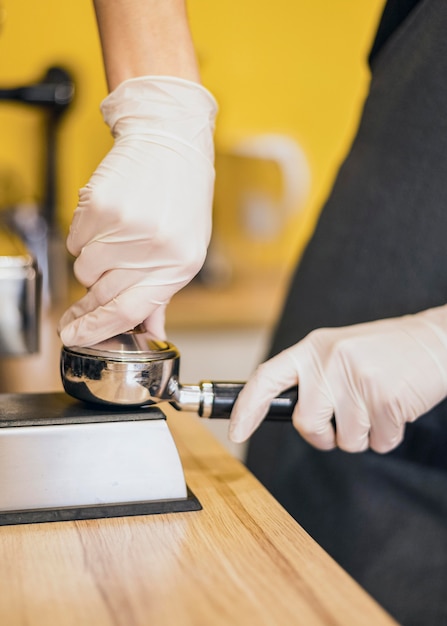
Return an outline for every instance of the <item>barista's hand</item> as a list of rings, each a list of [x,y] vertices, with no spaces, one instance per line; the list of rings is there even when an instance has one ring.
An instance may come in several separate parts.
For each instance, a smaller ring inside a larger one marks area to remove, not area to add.
[[[341,328],[315,330],[294,346],[282,352],[260,366],[240,394],[232,413],[230,435],[234,441],[243,441],[256,429],[265,416],[271,400],[279,393],[292,386],[299,384],[299,400],[293,415],[294,426],[307,441],[318,448],[327,450],[336,446],[348,452],[362,451],[369,447],[378,452],[388,452],[402,441],[406,422],[412,422],[432,408],[447,396],[447,307],[443,306],[413,315]],[[331,423],[335,415],[336,430]]]
[[[81,190],[67,242],[68,249],[77,258],[74,265],[75,276],[89,291],[63,315],[58,328],[64,345],[89,345],[130,329],[141,322],[155,337],[164,338],[164,310],[171,297],[191,280],[202,266],[210,236],[214,175],[213,132],[217,105],[209,92],[197,83],[177,78],[156,76],[131,79],[120,84],[102,103],[102,113],[115,139],[114,146],[96,170],[86,187]]]

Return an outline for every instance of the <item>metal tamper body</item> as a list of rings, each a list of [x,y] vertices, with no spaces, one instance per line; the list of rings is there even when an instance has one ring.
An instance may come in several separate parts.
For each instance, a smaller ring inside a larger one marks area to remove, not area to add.
[[[61,377],[65,391],[70,395],[85,402],[109,406],[134,407],[150,406],[166,400],[178,410],[196,412],[199,416],[207,418],[229,418],[234,402],[245,383],[239,382],[226,382],[204,381],[197,384],[182,385],[179,380],[180,354],[176,347],[170,342],[156,340],[144,331],[135,329],[89,347],[63,347],[61,351]],[[272,401],[267,419],[290,420],[299,390],[295,387],[285,392]]]

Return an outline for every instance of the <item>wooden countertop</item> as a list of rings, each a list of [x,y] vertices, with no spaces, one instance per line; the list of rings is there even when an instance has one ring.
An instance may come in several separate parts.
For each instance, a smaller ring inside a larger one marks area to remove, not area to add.
[[[220,626],[255,624],[259,626],[370,625],[392,625],[393,621],[296,523],[244,467],[225,451],[194,415],[176,412],[168,406],[168,422],[178,445],[188,484],[202,503],[203,511],[149,516],[4,527],[0,527],[0,624],[7,626]]]

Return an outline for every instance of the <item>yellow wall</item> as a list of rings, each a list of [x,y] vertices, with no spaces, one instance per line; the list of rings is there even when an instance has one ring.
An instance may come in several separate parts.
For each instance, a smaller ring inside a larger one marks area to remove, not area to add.
[[[298,240],[302,243],[310,232],[319,208],[354,131],[368,79],[364,58],[383,5],[383,0],[190,0],[188,7],[193,31],[202,67],[204,84],[214,92],[221,106],[216,133],[217,146],[224,150],[231,148],[235,141],[255,133],[282,132],[294,137],[305,150],[312,170],[312,188],[304,218],[300,223]],[[6,16],[0,34],[0,87],[23,83],[37,79],[51,63],[66,65],[75,73],[78,83],[76,101],[63,126],[59,167],[60,179],[60,214],[64,230],[68,226],[77,195],[77,189],[87,181],[90,173],[111,144],[108,132],[101,120],[98,105],[106,93],[94,18],[90,0],[0,0],[0,6]],[[12,172],[22,180],[17,192],[24,200],[40,195],[39,175],[41,164],[40,117],[32,110],[0,103],[0,205],[5,199],[3,180]]]
[[[221,109],[216,133],[217,147],[226,150],[241,138],[258,133],[283,133],[294,138],[304,150],[311,168],[312,186],[304,211],[287,226],[275,246],[266,243],[258,248],[250,243],[246,248],[246,258],[257,259],[258,266],[262,257],[266,266],[274,255],[281,262],[289,257],[293,260],[311,233],[323,201],[329,190],[339,163],[345,153],[354,133],[369,80],[366,58],[385,0],[229,0],[218,2],[207,0],[189,0],[190,16],[205,83],[217,97]],[[244,246],[241,238],[239,250]]]

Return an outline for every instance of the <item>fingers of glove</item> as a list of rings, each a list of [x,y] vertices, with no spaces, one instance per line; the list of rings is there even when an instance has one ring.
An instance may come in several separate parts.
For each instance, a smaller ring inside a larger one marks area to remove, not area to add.
[[[405,422],[414,420],[434,405],[427,405],[427,396],[431,398],[431,382],[435,378],[430,356],[405,329],[406,325],[415,325],[412,318],[403,318],[387,325],[371,324],[369,329],[374,332],[353,337],[346,337],[338,341],[332,355],[327,378],[334,380],[333,389],[340,412],[337,417],[337,444],[347,451],[359,451],[366,448],[367,440],[372,449],[380,453],[389,452],[403,440]],[[423,381],[426,372],[430,372],[428,385]]]
[[[118,332],[122,332],[147,319],[148,330],[161,340],[165,336],[164,325],[164,309],[174,293],[183,287],[187,281],[168,285],[153,285],[151,275],[144,271],[115,270],[104,274],[81,299],[74,303],[64,314],[59,323],[59,333],[65,345],[81,345],[81,341],[91,344],[97,342],[79,334],[78,327],[82,326],[86,332],[85,322],[77,321],[88,315],[86,319],[90,324],[102,324],[103,319],[102,315],[95,317],[101,310],[113,308],[117,319],[123,318]],[[122,295],[128,292],[132,292],[128,306],[127,298]],[[88,326],[88,336],[93,334],[93,326]],[[123,329],[127,319],[130,325]],[[125,307],[131,306],[130,315]],[[151,319],[160,306],[161,310]]]
[[[88,313],[92,312],[97,308],[105,305],[110,301],[117,297],[121,292],[136,286],[150,286],[150,281],[148,277],[148,272],[143,270],[115,270],[103,274],[99,280],[91,287],[83,297],[76,302],[63,314],[59,323],[59,327],[61,328],[78,318]],[[155,305],[165,301],[171,297],[173,289],[169,289],[167,293],[164,285],[160,290],[159,297],[154,300]]]
[[[313,376],[304,365],[300,372],[299,400],[295,408],[292,418],[294,426],[303,438],[309,443],[315,447],[324,450],[329,450],[335,447],[335,433],[332,421],[334,411],[333,402],[328,392],[324,382],[317,371]]]
[[[421,394],[417,391],[417,380],[421,377],[415,363],[420,364],[422,373],[426,369],[421,362],[425,356],[417,344],[401,330],[402,320],[393,327],[391,323],[380,325],[376,323],[370,325],[370,332],[352,336],[341,333],[334,345],[326,374],[333,390],[336,405],[337,443],[340,448],[350,452],[362,451],[369,446],[378,453],[388,452],[399,444],[403,437],[405,421],[419,416],[424,412]]]
[[[334,329],[319,329],[311,333],[293,348],[293,357],[297,360],[300,378],[299,402],[294,413],[294,425],[306,441],[319,449],[330,449],[336,446],[346,451],[355,452],[365,450],[369,444],[370,421],[361,386],[357,384],[356,369],[358,365],[357,344],[354,327]]]
[[[370,448],[379,453],[387,453],[399,445],[403,439],[406,421],[413,421],[428,409],[423,408],[423,399],[415,388],[405,377],[405,364],[402,364],[401,376],[393,377],[391,372],[385,372],[382,377],[377,376],[375,380],[370,382],[368,390],[368,403],[371,424],[370,441]]]
[[[206,256],[206,241],[190,239],[188,245],[184,242],[179,241],[177,236],[171,239],[164,244],[156,243],[149,240],[131,241],[124,241],[116,243],[95,241],[85,246],[74,263],[74,272],[77,279],[80,283],[88,288],[100,280],[106,274],[112,271],[144,274],[149,281],[150,277],[154,283],[164,284],[187,283],[195,276],[202,266]]]
[[[73,321],[82,316],[88,311],[94,310],[92,309],[95,307],[89,306],[90,294],[88,291],[87,294],[68,308],[62,315],[59,321],[58,326],[58,332],[62,339],[62,332],[64,328],[73,322]]]
[[[335,445],[335,435],[332,423],[333,409],[334,405],[322,373],[323,369],[320,353],[321,349],[317,341],[319,336],[314,333],[310,333],[302,341],[281,353],[276,358],[280,359],[282,366],[283,374],[281,379],[284,383],[283,390],[294,383],[285,377],[287,372],[294,373],[295,381],[299,381],[299,399],[292,416],[293,424],[300,434],[311,444],[321,449],[332,449]]]
[[[369,378],[374,382],[374,371],[365,370],[358,338],[353,333],[353,328],[339,329],[318,330],[308,336],[321,357],[323,364],[320,371],[323,384],[320,383],[313,393],[309,384],[310,404],[317,402],[319,389],[327,396],[327,411],[331,403],[336,426],[335,440],[336,446],[347,452],[359,452],[367,449],[369,445],[369,437],[371,425],[369,411],[366,401],[365,394]],[[320,410],[324,411],[324,405],[322,401]],[[314,375],[315,381],[319,379]],[[327,413],[323,416],[327,418]]]
[[[241,442],[247,439],[261,423],[267,413],[272,400],[283,391],[297,384],[298,376],[287,350],[260,365],[241,391],[234,405],[230,419],[229,438],[235,442]]]
[[[67,346],[77,345],[82,346],[92,345],[133,328],[144,320],[148,320],[158,307],[165,306],[166,302],[155,302],[152,296],[152,288],[145,286],[135,286],[123,292],[106,304],[88,310],[95,300],[95,296],[89,294],[67,312],[63,318],[70,320],[66,325],[60,324],[60,334],[62,342]],[[82,309],[86,309],[86,312],[75,318],[73,312],[77,312]],[[156,323],[156,327],[160,327],[160,317]]]
[[[98,231],[113,237],[117,232],[126,234],[126,227],[131,234],[143,232],[149,236],[155,237],[152,231],[165,221],[166,227],[173,229],[187,227],[193,217],[204,219],[204,213],[210,214],[215,176],[213,164],[192,149],[167,137],[132,135],[117,140],[90,178],[89,183],[79,191],[79,201],[67,242],[70,250],[76,256],[79,252],[78,248],[96,237]],[[92,219],[91,211],[100,216],[100,224]],[[194,229],[202,229],[202,223],[193,223]],[[171,221],[175,215],[176,222]]]
[[[166,311],[166,305],[159,305],[153,312],[149,317],[144,320],[144,326],[147,332],[152,336],[158,339],[166,341],[165,323]]]
[[[334,414],[336,426],[336,444],[338,448],[347,452],[360,452],[366,450],[370,444],[370,434],[371,424],[369,415],[364,403],[354,390],[350,386],[349,380],[337,381],[338,386],[332,385],[335,401],[334,400],[335,407]]]
[[[301,387],[300,390],[300,400],[294,411],[292,418],[294,426],[300,434],[308,443],[317,448],[323,450],[332,450],[336,445],[335,431],[331,421],[333,414],[332,407],[328,409],[325,397],[319,394],[314,398],[313,407],[305,408],[301,407]]]
[[[371,449],[378,453],[383,454],[389,452],[398,446],[403,441],[405,430],[405,423],[391,423],[389,420],[382,429],[376,421],[371,428],[369,439],[369,445]]]
[[[155,206],[160,202],[158,196],[161,183],[157,183],[157,175],[154,182],[148,172],[157,171],[158,180],[162,179],[162,174],[153,162],[154,158],[149,151],[139,162],[132,156],[133,148],[132,143],[128,146],[115,144],[92,175],[87,185],[80,189],[78,204],[73,216],[66,244],[69,251],[73,256],[78,256],[85,245],[92,241],[108,239],[114,241],[137,235],[141,238],[143,234],[150,237],[152,224],[156,225],[159,215],[154,216],[148,205],[148,197]]]
[[[246,441],[258,427],[266,415],[268,411],[271,401],[275,396],[267,393],[260,380],[255,377],[248,381],[240,393],[233,407],[229,429],[229,439],[236,443]]]

